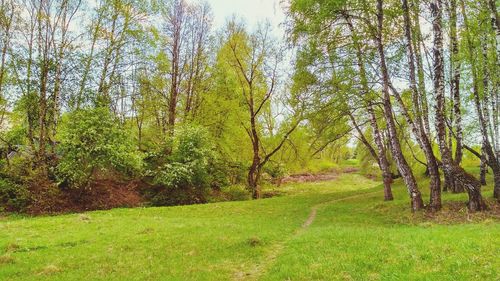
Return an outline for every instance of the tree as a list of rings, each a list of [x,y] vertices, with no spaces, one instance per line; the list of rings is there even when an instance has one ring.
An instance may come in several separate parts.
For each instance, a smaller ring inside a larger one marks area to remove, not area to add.
[[[253,154],[252,161],[248,172],[247,183],[252,192],[252,197],[256,199],[260,198],[261,194],[259,183],[262,173],[262,169],[271,158],[274,155],[280,150],[287,139],[298,126],[300,119],[292,121],[288,129],[284,130],[280,141],[269,152],[265,152],[262,147],[262,130],[260,127],[259,120],[265,110],[268,110],[273,96],[275,95],[280,82],[278,74],[282,50],[272,44],[273,40],[269,33],[269,25],[261,25],[255,33],[251,34],[246,33],[243,27],[233,22],[228,25],[227,44],[230,54],[228,58],[228,62],[238,80],[239,88],[243,101],[246,106],[247,121],[242,123],[251,141]]]
[[[467,190],[469,194],[469,199],[468,206],[470,211],[479,211],[484,210],[486,206],[481,195],[480,189],[481,185],[479,181],[472,176],[468,174],[460,167],[453,162],[451,152],[446,142],[445,104],[444,81],[444,69],[443,46],[442,21],[442,0],[434,0],[430,6],[433,19],[432,23],[434,36],[433,47],[434,69],[434,89],[436,97],[436,128],[439,147],[441,154],[443,169],[444,172],[454,179],[454,182],[463,185]]]
[[[382,91],[383,95],[383,100],[384,114],[386,118],[388,129],[391,149],[399,170],[407,187],[411,200],[412,211],[418,211],[424,207],[420,192],[416,180],[410,167],[405,159],[401,149],[401,145],[397,137],[396,125],[394,120],[391,100],[389,92],[389,75],[385,59],[385,54],[383,42],[383,22],[384,18],[383,5],[383,0],[377,0],[377,31],[374,39],[378,52],[380,61],[383,87]]]
[[[367,104],[367,109],[372,130],[373,130],[374,140],[379,154],[375,153],[374,149],[370,149],[370,146],[366,140],[362,141],[372,152],[375,159],[378,159],[378,164],[381,170],[384,184],[384,200],[393,200],[391,186],[392,180],[392,174],[390,171],[389,163],[386,156],[386,151],[377,121],[377,117],[373,106],[373,102],[369,94],[370,92],[362,51],[358,41],[360,36],[356,35],[355,29],[350,18],[349,14],[346,13],[344,16],[351,33],[353,44],[356,50],[356,55],[360,80],[362,87],[362,95],[367,98],[364,99]],[[362,137],[361,129],[359,130],[354,118],[352,118],[353,123]]]

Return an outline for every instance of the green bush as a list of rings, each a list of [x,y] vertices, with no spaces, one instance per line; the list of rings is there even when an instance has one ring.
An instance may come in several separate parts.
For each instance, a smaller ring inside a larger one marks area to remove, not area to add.
[[[30,193],[26,186],[14,183],[11,180],[0,178],[0,211],[19,212],[23,212],[29,204],[31,200],[30,197]]]
[[[111,114],[107,108],[92,108],[79,110],[70,113],[64,117],[59,134],[59,151],[61,158],[59,163],[56,168],[56,173],[59,183],[63,183],[72,188],[86,188],[93,179],[98,172],[110,174],[117,173],[121,175],[132,176],[139,174],[142,164],[142,159],[135,146],[132,139],[127,133],[119,124],[118,120]]]
[[[145,193],[153,205],[173,205],[178,204],[201,203],[206,201],[205,196],[209,187],[211,186],[212,180],[210,173],[210,164],[213,163],[215,158],[212,146],[206,130],[202,127],[195,126],[181,128],[175,132],[174,137],[166,142],[166,147],[149,158],[151,167],[157,167],[148,171],[147,175],[152,179],[152,183],[155,187]]]

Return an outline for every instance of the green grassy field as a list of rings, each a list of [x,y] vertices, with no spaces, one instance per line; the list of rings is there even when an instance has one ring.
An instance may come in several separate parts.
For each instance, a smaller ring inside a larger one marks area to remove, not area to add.
[[[469,216],[465,213],[456,215],[470,218],[470,222],[462,223],[423,219],[424,214],[410,215],[406,191],[402,185],[395,185],[394,190],[396,201],[383,203],[381,186],[376,182],[355,174],[346,174],[333,181],[317,183],[292,184],[280,188],[286,195],[263,200],[162,208],[119,209],[50,217],[25,218],[13,217],[0,219],[0,280],[499,280],[500,258],[500,225],[497,219]],[[446,201],[465,201],[466,195],[445,194]],[[491,187],[485,190],[485,196],[491,196]],[[316,215],[311,217],[312,209]]]

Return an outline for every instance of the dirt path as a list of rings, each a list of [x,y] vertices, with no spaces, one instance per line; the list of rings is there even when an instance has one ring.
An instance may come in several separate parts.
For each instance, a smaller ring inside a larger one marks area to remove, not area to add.
[[[287,243],[303,233],[314,223],[318,213],[318,209],[323,206],[324,206],[339,202],[358,198],[381,193],[381,191],[374,191],[345,197],[331,200],[317,204],[311,207],[311,211],[309,215],[300,228],[296,229],[294,233],[286,239],[279,242],[269,247],[267,254],[250,269],[244,272],[239,272],[234,276],[233,280],[259,280],[275,262],[279,256],[283,251],[286,247]]]
[[[316,217],[317,213],[317,207],[313,207],[309,216],[305,222],[303,223],[302,228],[306,228],[310,226],[313,222]]]
[[[320,173],[307,173],[293,174],[285,177],[280,180],[280,184],[292,183],[315,182],[328,181],[337,179],[340,174],[347,174],[356,173],[360,170],[356,168],[346,168],[341,171],[332,170],[332,171]]]

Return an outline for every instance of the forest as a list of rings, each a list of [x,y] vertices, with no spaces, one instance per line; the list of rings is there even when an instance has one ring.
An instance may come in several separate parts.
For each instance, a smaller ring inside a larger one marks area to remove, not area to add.
[[[364,172],[381,178],[384,184],[384,200],[392,200],[391,184],[395,178],[401,177],[407,188],[411,210],[427,209],[438,212],[442,207],[441,192],[468,193],[468,210],[481,211],[488,208],[481,190],[487,172],[493,173],[494,199],[500,200],[499,87],[500,30],[497,5],[494,0],[384,1],[329,1],[297,0],[280,3],[287,16],[282,26],[286,31],[286,38],[276,38],[269,23],[262,22],[252,29],[236,16],[228,18],[223,28],[214,29],[210,3],[173,0],[140,1],[116,0],[87,1],[81,0],[3,0],[1,4],[0,127],[0,202],[4,210],[38,213],[105,208],[142,202],[152,205],[172,205],[208,202],[214,194],[230,186],[233,193],[244,194],[247,189],[255,200],[262,196],[261,187],[265,182],[278,182],[287,174],[328,170],[339,166],[344,160],[359,159]],[[109,206],[94,203],[108,200],[116,192],[122,196]],[[418,179],[423,174],[429,178],[428,186],[419,184]],[[430,200],[422,198],[420,189],[430,189]],[[466,169],[477,165],[477,172]]]
[[[500,233],[500,2],[495,0],[281,0],[251,1],[255,11],[272,16],[268,3],[285,18],[276,26],[275,21],[255,19],[243,1],[203,0],[0,0],[0,280],[498,280]],[[220,7],[242,6],[229,17],[220,18]]]

